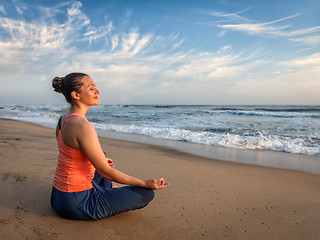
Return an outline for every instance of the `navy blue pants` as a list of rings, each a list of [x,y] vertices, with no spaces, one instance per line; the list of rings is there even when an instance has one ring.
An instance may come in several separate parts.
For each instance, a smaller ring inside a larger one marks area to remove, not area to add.
[[[112,181],[102,178],[98,172],[96,171],[94,178],[92,181],[93,185],[92,189],[79,192],[62,192],[53,187],[51,197],[51,205],[58,215],[64,218],[76,220],[97,220],[109,217],[119,213],[142,208],[146,206],[154,197],[154,191],[150,189],[133,186],[128,186],[117,188],[112,188]]]

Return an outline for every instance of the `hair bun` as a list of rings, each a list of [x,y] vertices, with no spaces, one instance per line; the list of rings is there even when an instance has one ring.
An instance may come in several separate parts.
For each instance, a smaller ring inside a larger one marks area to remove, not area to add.
[[[64,84],[63,83],[64,78],[62,77],[55,77],[52,81],[52,87],[55,89],[53,90],[59,93],[62,93],[63,91]]]

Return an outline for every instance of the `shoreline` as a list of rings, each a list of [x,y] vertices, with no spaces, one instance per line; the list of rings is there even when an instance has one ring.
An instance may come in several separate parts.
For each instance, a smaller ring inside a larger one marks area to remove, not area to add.
[[[167,147],[186,153],[211,159],[231,162],[236,163],[245,164],[268,167],[283,169],[294,170],[320,175],[320,157],[316,156],[283,152],[271,150],[253,149],[238,149],[225,147],[204,145],[200,144],[185,142],[162,139],[155,138],[148,136],[104,130],[97,128],[96,129],[98,136],[101,137],[129,142],[148,144],[153,145]],[[50,124],[29,122],[13,119],[9,119],[14,121],[30,123],[39,126],[55,129],[55,125]],[[6,119],[8,118],[0,118],[1,119]]]
[[[280,240],[316,239],[320,234],[319,224],[320,220],[320,176],[304,172],[265,167],[214,160],[185,153],[169,147],[123,141],[99,137],[102,148],[115,163],[117,169],[133,176],[143,179],[162,177],[171,184],[168,188],[156,191],[154,200],[145,208],[121,214],[99,221],[74,221],[59,218],[50,206],[50,197],[53,179],[57,162],[58,151],[54,130],[31,123],[4,119],[0,119],[0,202],[0,239],[91,239],[93,236],[98,239],[161,239],[165,240],[182,239],[228,239],[267,239]]]
[[[308,155],[289,153],[270,150],[252,149],[238,149],[225,147],[204,145],[200,144],[185,142],[161,139],[153,138],[148,136],[126,133],[115,132],[97,129],[98,136],[124,141],[148,144],[172,148],[182,152],[211,159],[231,162],[236,163],[284,169],[301,171],[314,174],[320,174],[320,157]]]

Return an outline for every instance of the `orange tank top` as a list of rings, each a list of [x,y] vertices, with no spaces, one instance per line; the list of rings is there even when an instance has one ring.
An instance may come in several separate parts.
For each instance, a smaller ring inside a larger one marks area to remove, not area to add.
[[[57,140],[58,144],[59,153],[58,160],[53,186],[57,189],[64,192],[77,192],[87,190],[93,188],[92,181],[94,174],[95,169],[83,152],[79,149],[72,148],[64,144],[62,136],[62,130],[66,120],[72,116],[79,116],[84,117],[77,113],[72,113],[67,116],[64,120],[58,132]]]

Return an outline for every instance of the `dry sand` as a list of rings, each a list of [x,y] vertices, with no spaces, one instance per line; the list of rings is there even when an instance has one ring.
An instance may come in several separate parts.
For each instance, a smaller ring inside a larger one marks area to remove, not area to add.
[[[0,239],[159,239],[320,239],[320,176],[297,171],[270,168],[219,161],[191,155],[164,147],[100,138],[102,148],[115,163],[117,169],[140,178],[164,177],[171,185],[163,190],[156,191],[155,199],[144,209],[124,213],[101,221],[73,221],[59,218],[50,207],[50,193],[58,155],[54,130],[22,122],[0,119]]]

